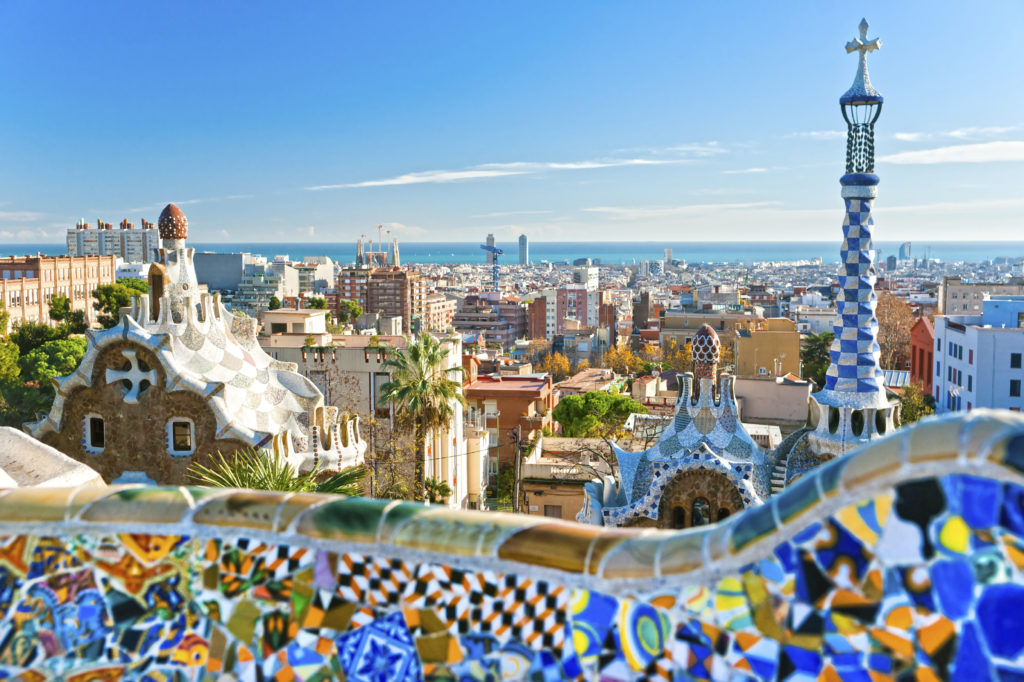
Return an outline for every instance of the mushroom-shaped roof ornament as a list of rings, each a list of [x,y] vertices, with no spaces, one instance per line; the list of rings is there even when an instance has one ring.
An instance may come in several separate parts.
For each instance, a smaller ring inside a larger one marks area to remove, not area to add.
[[[161,213],[158,220],[159,237],[163,240],[182,240],[187,238],[188,228],[188,222],[186,217],[179,207],[172,203],[166,206]]]

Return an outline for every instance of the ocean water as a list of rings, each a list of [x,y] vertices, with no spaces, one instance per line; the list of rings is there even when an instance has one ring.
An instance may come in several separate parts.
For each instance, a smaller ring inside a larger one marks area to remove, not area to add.
[[[671,248],[673,257],[692,263],[705,262],[742,263],[823,259],[824,263],[838,262],[840,241],[814,242],[532,242],[529,246],[530,262],[548,261],[558,264],[588,257],[606,264],[628,264],[645,260],[662,260],[665,248]],[[286,254],[295,261],[304,257],[325,255],[341,263],[353,262],[355,258],[355,242],[249,243],[245,242],[208,243],[199,242],[191,244],[198,251],[233,252],[244,251],[269,257]],[[911,256],[916,258],[927,257],[945,262],[990,260],[999,257],[1024,258],[1024,241],[1004,242],[978,241],[974,242],[913,242]],[[486,253],[476,242],[399,242],[401,263],[484,264]],[[67,253],[64,244],[0,244],[0,256],[35,254],[61,255]],[[500,242],[496,245],[506,252],[500,258],[499,264],[518,264],[518,243]],[[900,242],[875,242],[881,259],[898,254]]]

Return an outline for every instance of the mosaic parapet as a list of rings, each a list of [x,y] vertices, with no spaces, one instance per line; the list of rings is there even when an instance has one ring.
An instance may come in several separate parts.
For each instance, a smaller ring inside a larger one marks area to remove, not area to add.
[[[800,485],[772,497],[763,504],[713,526],[680,532],[615,530],[525,516],[488,512],[460,511],[398,501],[311,494],[295,495],[257,491],[226,491],[205,488],[116,486],[108,489],[7,490],[0,497],[0,524],[62,521],[77,532],[89,532],[91,524],[157,524],[160,531],[205,536],[233,528],[285,535],[289,541],[369,545],[378,553],[389,550],[501,561],[609,580],[628,579],[654,580],[688,572],[695,565],[665,561],[664,551],[647,558],[651,542],[668,549],[680,544],[694,548],[696,564],[716,562],[742,554],[790,528],[813,508],[817,517],[837,506],[870,496],[872,492],[926,474],[964,472],[1004,479],[1021,476],[1024,471],[1024,419],[1007,412],[978,410],[965,417],[932,418],[869,444],[848,457],[836,459],[802,476]]]
[[[394,501],[190,488],[101,488],[9,490],[0,497],[0,672],[26,680],[86,670],[92,679],[212,680],[229,670],[239,679],[497,679],[775,679],[989,678],[1024,673],[1024,452],[1024,420],[1010,413],[980,412],[919,423],[807,473],[779,495],[718,525],[679,532],[609,529],[506,514],[459,512]]]

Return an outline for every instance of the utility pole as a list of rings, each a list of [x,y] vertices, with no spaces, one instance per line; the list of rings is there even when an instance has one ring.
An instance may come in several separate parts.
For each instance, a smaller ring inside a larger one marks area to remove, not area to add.
[[[519,513],[521,509],[520,496],[521,498],[521,455],[522,451],[521,442],[521,425],[517,425],[513,430],[511,436],[513,445],[515,449],[514,458],[514,474],[513,497],[512,504],[514,513]]]

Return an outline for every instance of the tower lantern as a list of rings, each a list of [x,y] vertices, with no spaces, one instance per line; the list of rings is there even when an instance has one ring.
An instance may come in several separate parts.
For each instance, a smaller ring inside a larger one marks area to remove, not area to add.
[[[840,98],[841,110],[848,129],[846,164],[846,173],[874,173],[874,125],[880,114],[884,98],[871,84],[867,66],[867,54],[881,47],[880,38],[867,39],[869,24],[866,19],[862,19],[859,26],[860,37],[852,40],[845,45],[847,53],[859,52],[858,68],[853,84]]]

